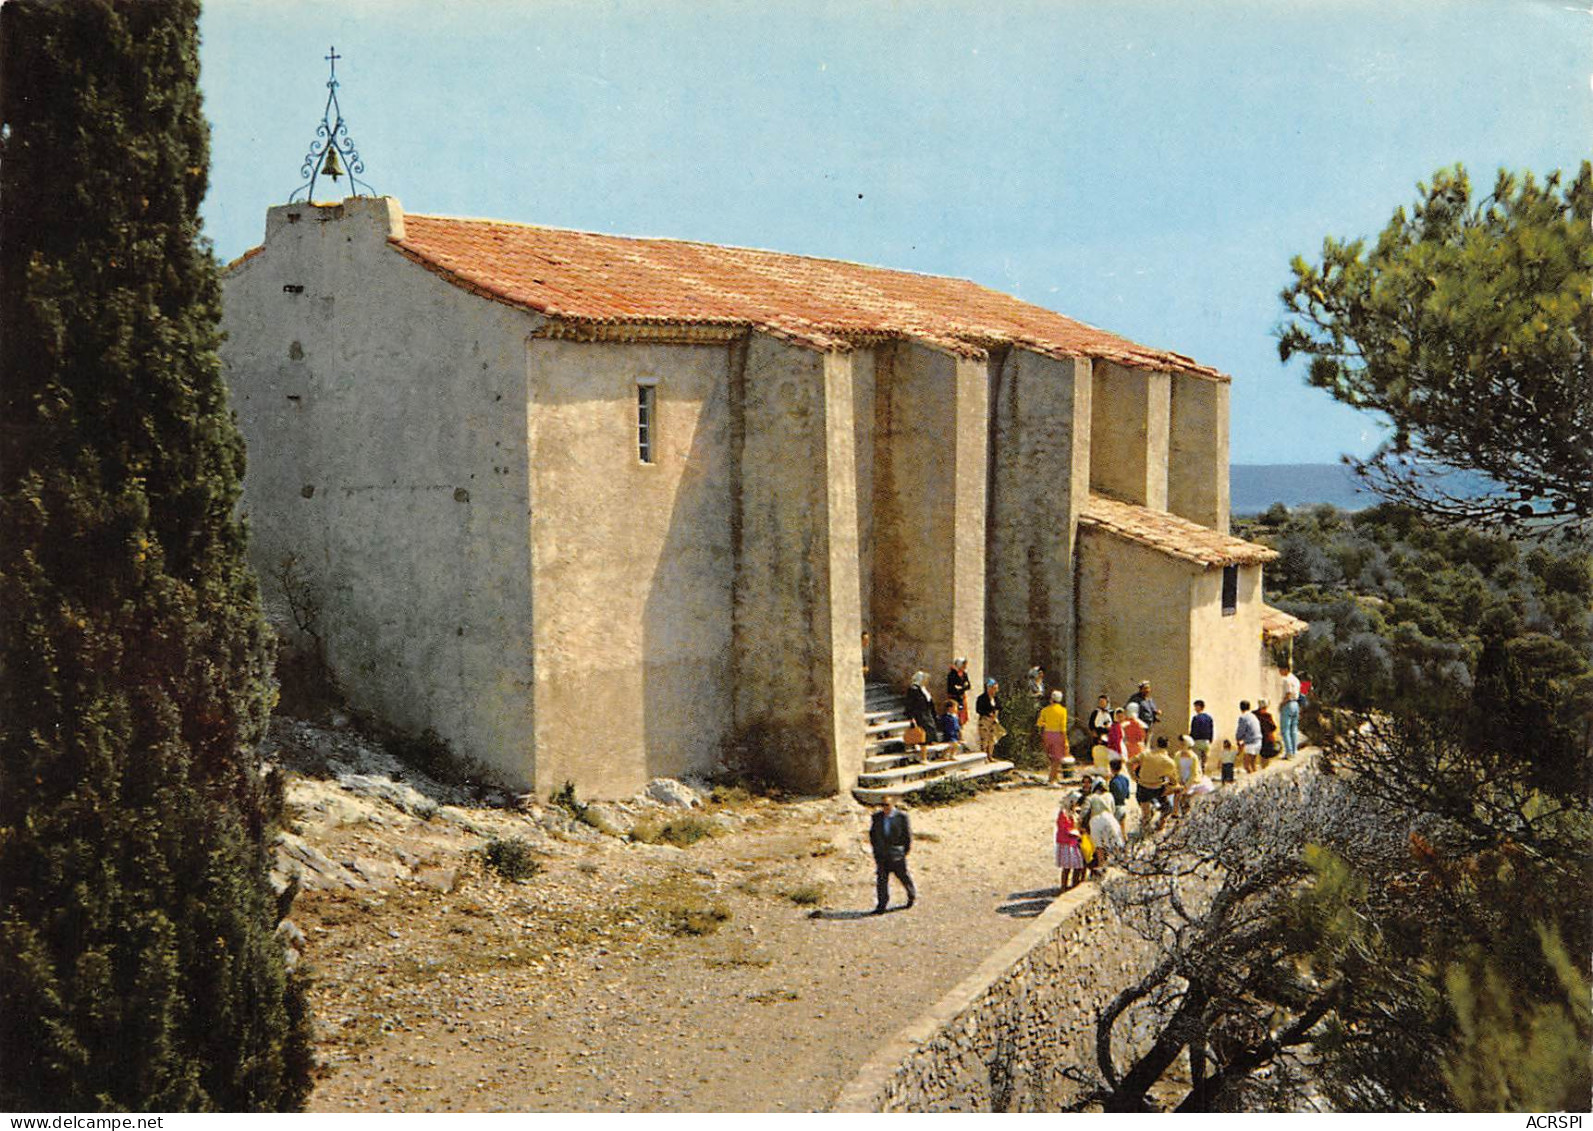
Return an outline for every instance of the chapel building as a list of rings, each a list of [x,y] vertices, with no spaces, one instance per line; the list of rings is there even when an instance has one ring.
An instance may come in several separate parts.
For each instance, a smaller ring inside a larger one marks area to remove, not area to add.
[[[585,795],[622,796],[654,777],[708,771],[737,753],[804,791],[846,790],[863,766],[861,632],[871,632],[873,676],[900,683],[921,667],[939,688],[951,657],[969,656],[976,690],[990,673],[1015,692],[1030,665],[1044,665],[1079,723],[1103,689],[1118,703],[1147,678],[1176,735],[1198,695],[1231,735],[1237,702],[1276,686],[1263,644],[1305,626],[1262,605],[1261,567],[1274,552],[1229,535],[1229,377],[1180,354],[1149,348],[967,281],[758,250],[405,213],[392,197],[353,197],[338,203],[271,207],[264,241],[224,273],[224,364],[250,457],[243,502],[269,608],[284,601],[270,580],[290,553],[317,598],[317,634],[350,702],[402,728],[436,733],[513,784],[543,792],[572,780]]]

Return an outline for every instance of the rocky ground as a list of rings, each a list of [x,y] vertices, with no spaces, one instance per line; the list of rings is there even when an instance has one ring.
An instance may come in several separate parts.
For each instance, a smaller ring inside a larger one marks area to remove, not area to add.
[[[955,806],[913,812],[918,907],[875,918],[866,811],[848,797],[778,803],[734,790],[699,802],[672,783],[654,783],[654,795],[594,806],[583,820],[548,802],[474,795],[418,776],[349,729],[274,722],[271,754],[289,773],[291,828],[279,849],[279,880],[298,875],[301,889],[281,934],[311,972],[321,1074],[310,1108],[323,1111],[674,1110],[822,1111],[872,1051],[935,1002],[1056,894],[1051,839],[1059,793],[1025,777]],[[527,874],[515,880],[486,862],[483,849],[494,840],[510,844],[506,868],[520,859]]]

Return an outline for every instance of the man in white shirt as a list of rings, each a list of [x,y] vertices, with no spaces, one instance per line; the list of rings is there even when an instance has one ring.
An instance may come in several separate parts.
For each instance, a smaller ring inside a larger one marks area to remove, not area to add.
[[[1298,728],[1300,712],[1300,681],[1287,664],[1281,668],[1283,691],[1280,713],[1280,726],[1285,759],[1294,758],[1298,747]]]

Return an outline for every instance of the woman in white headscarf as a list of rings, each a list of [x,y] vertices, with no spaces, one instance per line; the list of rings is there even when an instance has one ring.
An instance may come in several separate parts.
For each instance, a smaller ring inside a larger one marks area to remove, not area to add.
[[[926,685],[928,677],[925,671],[918,671],[912,674],[909,688],[906,695],[906,707],[908,715],[912,722],[924,732],[926,744],[939,741],[934,700]]]

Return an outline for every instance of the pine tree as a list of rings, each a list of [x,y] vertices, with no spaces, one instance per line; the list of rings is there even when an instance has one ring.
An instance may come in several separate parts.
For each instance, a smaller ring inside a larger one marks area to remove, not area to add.
[[[215,263],[197,215],[207,182],[208,132],[198,96],[198,5],[192,0],[17,0],[0,8],[0,326],[0,995],[0,1107],[18,1109],[270,1110],[298,1107],[309,1087],[304,1004],[272,933],[278,915],[265,877],[274,801],[252,753],[271,705],[270,642],[234,510],[243,470],[243,447],[228,410],[217,357],[219,293]]]
[[[1400,207],[1375,241],[1326,239],[1319,265],[1297,256],[1291,264],[1293,278],[1281,295],[1289,321],[1278,330],[1281,360],[1300,354],[1311,359],[1307,380],[1349,405],[1382,413],[1394,434],[1368,461],[1349,461],[1369,487],[1387,499],[1413,506],[1429,521],[1531,530],[1557,524],[1584,538],[1593,535],[1593,456],[1585,439],[1593,430],[1593,309],[1593,163],[1583,161],[1576,173],[1536,178],[1500,170],[1491,193],[1478,198],[1463,167],[1438,170],[1408,212]]]

